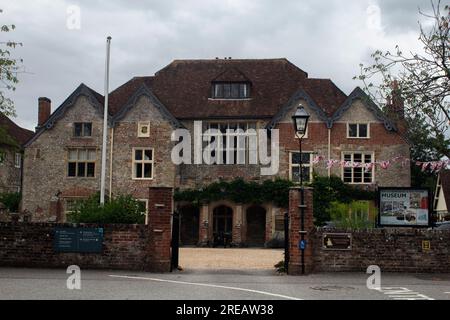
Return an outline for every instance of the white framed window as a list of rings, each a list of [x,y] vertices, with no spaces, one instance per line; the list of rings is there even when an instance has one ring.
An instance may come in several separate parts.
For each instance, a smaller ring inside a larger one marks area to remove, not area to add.
[[[374,181],[374,174],[375,166],[373,166],[367,170],[363,165],[374,162],[374,152],[342,152],[342,159],[350,165],[347,167],[343,166],[342,171],[342,178],[345,183],[354,184],[372,184]]]
[[[92,123],[76,122],[78,123],[74,123],[74,137],[91,137],[92,135]]]
[[[75,177],[84,178],[82,177],[95,178],[95,171],[97,156],[97,151],[94,149],[85,149],[82,148],[78,149],[68,149],[68,177]]]
[[[213,164],[225,164],[229,165],[244,164],[257,164],[257,127],[255,122],[241,122],[231,123],[225,122],[215,123],[211,122],[206,124],[205,130],[203,134],[204,149],[215,159],[210,159]],[[218,145],[216,149],[218,152],[209,149],[209,146],[214,143]],[[253,139],[255,143],[251,143]]]
[[[139,122],[138,125],[138,137],[142,138],[146,138],[150,137],[150,122]]]
[[[133,159],[132,178],[136,180],[149,180],[153,179],[154,169],[154,149],[150,148],[133,148],[132,155]]]
[[[22,156],[20,153],[15,153],[15,167],[17,168],[21,168]]]
[[[137,199],[137,200],[142,206],[142,212],[141,212],[145,217],[145,224],[148,225],[148,199]]]
[[[289,179],[294,182],[299,183],[300,181],[300,160],[302,160],[302,176],[303,182],[311,182],[312,180],[313,167],[312,160],[312,152],[302,152],[301,157],[299,152],[290,152],[289,157]]]
[[[347,138],[359,138],[366,139],[370,138],[370,123],[347,123]]]

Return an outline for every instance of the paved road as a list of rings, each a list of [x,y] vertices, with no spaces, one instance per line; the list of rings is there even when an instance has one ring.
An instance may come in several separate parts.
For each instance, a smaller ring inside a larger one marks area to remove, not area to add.
[[[225,300],[316,299],[368,299],[372,300],[393,299],[450,299],[450,275],[422,275],[382,274],[382,286],[385,292],[366,289],[366,275],[361,273],[317,274],[304,277],[277,275],[272,271],[250,270],[242,271],[220,270],[211,271],[188,270],[171,274],[155,274],[136,272],[81,270],[81,290],[69,290],[66,286],[67,275],[65,270],[0,268],[0,299],[153,299],[172,299],[179,300],[202,299],[210,300],[221,299]],[[387,287],[392,288],[388,292]]]

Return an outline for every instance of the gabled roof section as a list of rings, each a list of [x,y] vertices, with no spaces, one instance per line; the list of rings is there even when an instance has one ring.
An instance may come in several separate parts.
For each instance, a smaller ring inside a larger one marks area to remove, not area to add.
[[[10,138],[14,141],[10,141],[14,144],[16,143],[19,145],[23,144],[29,139],[33,136],[34,132],[23,128],[19,126],[4,114],[0,113],[0,129],[4,130],[7,135],[5,141],[0,141],[0,143],[7,143]]]
[[[34,135],[31,139],[26,142],[24,146],[27,147],[34,141],[45,131],[52,128],[58,120],[62,118],[67,110],[74,105],[77,99],[82,96],[86,97],[100,115],[103,116],[103,107],[101,101],[103,101],[103,96],[98,93],[94,90],[82,83],[78,87],[58,108],[54,111],[46,122],[42,126]]]
[[[301,84],[302,87],[314,100],[317,104],[325,113],[330,118],[336,111],[344,102],[347,98],[347,95],[340,90],[330,79],[323,79],[309,78]]]
[[[176,60],[155,74],[149,86],[160,101],[164,104],[174,117],[181,120],[190,119],[245,118],[249,119],[272,118],[279,110],[299,88],[299,83],[307,78],[307,73],[298,68],[285,59],[213,59],[211,60]],[[229,72],[241,79],[243,74],[252,84],[251,98],[243,100],[220,100],[210,99],[211,93],[211,82],[219,76],[223,79]]]
[[[212,79],[212,82],[251,82],[245,75],[245,74],[238,69],[234,67],[231,68],[226,70],[218,75],[216,78]]]
[[[309,107],[315,111],[319,119],[323,121],[328,124],[329,120],[326,114],[316,103],[303,89],[299,89],[289,100],[279,111],[266,126],[266,129],[270,130],[274,128],[277,124],[279,122],[288,114],[290,110],[298,104],[299,100],[305,100],[308,104]]]
[[[165,118],[176,128],[183,128],[183,126],[168,110],[159,100],[152,92],[145,83],[142,83],[138,90],[134,93],[126,104],[113,118],[113,124],[120,120],[127,114],[129,110],[133,108],[141,97],[146,97],[150,100],[154,107],[156,107],[163,116]]]
[[[389,131],[397,131],[397,128],[394,122],[391,121],[381,110],[370,98],[360,87],[356,87],[341,106],[336,111],[333,115],[330,120],[331,127],[333,123],[341,118],[345,112],[349,109],[355,100],[361,100],[364,105],[373,113],[378,120],[382,121],[385,127]]]

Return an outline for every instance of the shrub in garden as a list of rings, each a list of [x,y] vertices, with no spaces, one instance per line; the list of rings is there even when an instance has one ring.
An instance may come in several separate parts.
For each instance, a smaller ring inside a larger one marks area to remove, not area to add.
[[[143,204],[132,197],[128,195],[121,195],[106,201],[104,205],[100,205],[99,195],[97,194],[85,200],[81,200],[75,204],[74,211],[69,215],[68,220],[75,223],[87,223],[110,224],[142,224],[145,222],[145,218]]]

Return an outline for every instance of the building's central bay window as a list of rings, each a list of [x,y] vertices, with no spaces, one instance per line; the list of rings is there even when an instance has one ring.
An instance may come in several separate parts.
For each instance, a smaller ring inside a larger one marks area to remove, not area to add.
[[[153,179],[154,150],[150,148],[133,148],[133,169],[132,175],[133,179]]]
[[[95,168],[97,157],[97,153],[95,149],[68,149],[68,177],[95,177]]]
[[[300,182],[300,160],[302,160],[302,177],[304,182],[310,182],[312,179],[312,153],[308,152],[302,152],[302,157],[300,158],[300,153],[298,152],[291,152],[289,156],[290,169],[289,176],[290,180],[294,182]]]
[[[373,183],[374,173],[374,166],[369,167],[365,167],[366,165],[374,162],[374,157],[373,152],[343,152],[343,160],[349,165],[343,167],[342,176],[343,174],[343,180],[345,183],[356,184],[369,184]]]
[[[210,158],[208,162],[211,164],[225,164],[229,165],[242,164],[257,164],[257,138],[256,123],[248,122],[226,123],[215,123],[211,122],[205,124],[203,136],[204,149],[206,153]]]

